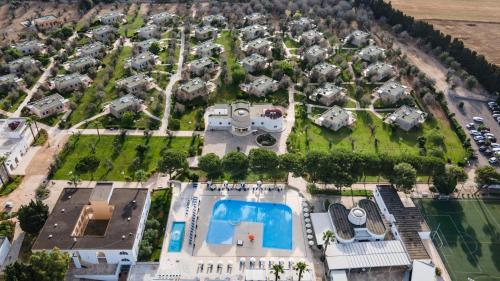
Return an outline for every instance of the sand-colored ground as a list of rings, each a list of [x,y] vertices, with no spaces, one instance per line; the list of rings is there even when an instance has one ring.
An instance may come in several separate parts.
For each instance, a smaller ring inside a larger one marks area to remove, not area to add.
[[[418,19],[422,19],[431,23],[438,29],[445,33],[462,40],[466,46],[482,54],[491,62],[500,65],[500,1],[496,0],[442,0],[438,1],[432,0],[392,0],[391,2],[394,7]]]

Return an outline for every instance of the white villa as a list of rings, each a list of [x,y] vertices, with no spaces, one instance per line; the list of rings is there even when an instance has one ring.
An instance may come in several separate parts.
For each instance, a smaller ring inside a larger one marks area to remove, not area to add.
[[[163,26],[168,25],[174,22],[176,15],[168,12],[160,12],[162,13],[155,14],[151,16],[150,16],[149,20],[153,23],[159,26]]]
[[[268,132],[280,132],[283,128],[284,123],[282,110],[270,104],[256,104],[252,105],[248,102],[244,101],[238,101],[231,104],[217,104],[208,108],[207,111],[207,122],[206,126],[207,130],[223,130],[230,131],[233,135],[240,136],[250,135],[253,131],[262,130]]]
[[[85,45],[78,49],[77,50],[77,55],[81,57],[86,57],[88,56],[99,59],[103,57],[105,57],[104,56],[106,52],[106,46],[102,43],[98,41],[96,42]]]
[[[16,88],[22,85],[24,81],[23,79],[18,77],[14,74],[8,74],[0,76],[0,91],[4,91],[8,93],[9,89]]]
[[[135,94],[144,91],[148,90],[150,86],[153,79],[141,73],[139,73],[139,74],[124,78],[116,82],[116,87],[119,89],[123,89],[129,94]]]
[[[109,106],[110,114],[114,116],[116,118],[121,118],[124,113],[127,112],[136,112],[140,109],[141,105],[141,100],[137,98],[133,95],[132,94],[128,94],[126,95],[121,97],[110,102]]]
[[[223,15],[219,14],[215,15],[210,15],[202,17],[202,21],[203,25],[210,25],[220,27],[224,26],[226,23],[226,19]]]
[[[153,38],[159,38],[161,34],[160,28],[156,25],[154,24],[150,24],[148,25],[147,25],[138,29],[137,32],[137,37],[141,40],[145,40]]]
[[[326,62],[322,62],[314,66],[311,71],[310,75],[312,79],[316,81],[320,81],[322,80],[331,82],[332,81],[341,73],[341,69],[337,66]]]
[[[242,91],[255,96],[259,97],[263,97],[267,95],[277,91],[279,86],[279,85],[278,81],[274,80],[267,76],[263,75],[262,75],[258,77],[253,81],[247,84],[241,84],[240,87]]]
[[[10,62],[7,64],[7,68],[8,68],[10,73],[15,74],[22,74],[26,72],[30,73],[31,72],[39,68],[40,64],[40,62],[32,58],[33,57],[25,56],[27,57],[22,57]]]
[[[390,124],[394,124],[405,131],[409,131],[413,128],[425,122],[425,118],[427,117],[427,113],[424,112],[415,108],[404,105],[398,109],[394,112],[390,114],[385,118],[385,122]]]
[[[124,22],[125,16],[124,14],[116,12],[110,12],[108,13],[103,15],[98,18],[100,22],[106,25],[112,25],[116,23],[118,23],[119,24]]]
[[[87,75],[83,75],[78,73],[74,73],[72,74],[71,74],[60,76],[55,77],[51,82],[51,86],[59,92],[69,92],[84,88],[86,86],[91,82],[91,80]]]
[[[204,100],[208,98],[208,91],[207,87],[206,82],[202,80],[203,79],[197,77],[180,86],[177,92],[176,93],[176,98],[182,101],[190,101],[200,97]]]
[[[210,39],[215,39],[217,36],[218,29],[214,27],[209,25],[207,25],[205,26],[201,26],[195,27],[194,33],[197,40],[202,40],[202,41]]]
[[[128,62],[131,68],[137,71],[142,71],[151,69],[155,64],[156,62],[156,56],[147,50],[146,52],[141,53],[131,58]]]
[[[222,51],[222,46],[211,41],[208,41],[203,43],[196,46],[195,49],[195,54],[200,57],[207,57],[218,56]]]
[[[272,43],[269,41],[265,39],[256,39],[254,40],[249,42],[245,47],[245,51],[247,55],[252,55],[250,54],[256,53],[261,55],[267,58],[270,54]]]
[[[396,74],[396,69],[391,65],[386,63],[378,62],[373,64],[372,64],[365,68],[362,73],[364,77],[374,82],[380,82],[380,81],[394,77]]]
[[[29,41],[24,41],[16,44],[12,47],[22,53],[24,55],[30,55],[39,53],[44,51],[45,47],[46,46],[42,43],[36,40],[33,40]]]
[[[388,105],[396,103],[401,100],[410,95],[410,89],[406,86],[399,83],[395,81],[388,81],[377,89],[375,91],[375,95],[378,96],[383,104]]]
[[[137,262],[139,246],[150,206],[150,192],[145,188],[113,188],[113,183],[97,183],[94,188],[65,188],[62,192],[33,246],[32,251],[51,250],[56,247],[70,255],[72,264],[67,274],[70,278],[98,280],[118,280],[118,276],[123,267],[129,267]]]
[[[40,118],[43,118],[58,114],[64,111],[67,100],[59,94],[52,94],[54,95],[47,96],[28,105],[28,107],[33,114]]]
[[[263,70],[268,67],[267,59],[264,57],[258,54],[254,53],[249,56],[246,57],[240,61],[240,63],[245,70],[250,73]]]
[[[244,19],[246,25],[263,24],[265,23],[266,19],[266,18],[263,14],[259,13],[252,13],[252,14],[245,16]]]
[[[358,30],[356,30],[347,36],[344,40],[344,44],[349,44],[353,45],[357,47],[361,47],[368,44],[370,36],[370,34],[366,32]]]
[[[154,38],[150,38],[152,39],[143,40],[145,41],[136,42],[134,45],[141,53],[149,51],[150,46],[156,43],[159,44],[160,42],[160,41]]]
[[[89,68],[95,66],[96,66],[100,63],[95,58],[88,56],[86,57],[80,57],[67,62],[64,67],[71,72],[81,72],[79,73],[85,72]]]
[[[195,60],[194,60],[190,62],[188,67],[190,72],[192,76],[202,77],[203,76],[207,73],[209,74],[213,73],[216,69],[216,65],[210,58],[206,57],[202,57],[202,58]]]
[[[315,26],[314,22],[310,19],[305,17],[301,17],[301,18],[294,20],[290,21],[288,25],[289,29],[293,36],[300,34],[301,34],[306,31],[313,29]]]
[[[328,50],[325,48],[323,48],[318,45],[314,45],[306,50],[305,55],[304,53],[304,58],[307,63],[311,65],[314,65],[323,61],[328,58]]]
[[[252,25],[242,28],[240,31],[242,35],[242,39],[248,41],[263,37],[266,35],[267,31],[266,32],[266,27],[258,24],[254,24],[256,25]]]
[[[320,87],[315,90],[310,96],[310,99],[319,102],[325,106],[329,106],[333,104],[333,103],[337,101],[341,101],[345,98],[346,94],[346,89],[338,86],[332,83],[325,83]]]
[[[108,42],[112,41],[117,37],[118,31],[115,27],[107,25],[106,25],[95,28],[91,32],[94,39],[103,42]]]
[[[323,39],[323,34],[320,32],[316,30],[311,30],[304,32],[300,37],[300,43],[307,47],[317,44]]]
[[[325,127],[330,129],[334,131],[338,131],[340,129],[345,126],[351,125],[355,120],[353,117],[352,113],[338,106],[333,106],[322,114],[314,121],[317,125]]]
[[[379,60],[385,58],[385,51],[384,49],[374,45],[371,45],[364,48],[358,52],[358,56],[363,60],[371,63]]]
[[[34,138],[27,123],[25,118],[10,118],[6,119],[0,119],[0,156],[6,156],[5,166],[10,174],[17,166],[18,166],[22,158],[28,150]],[[33,125],[33,133],[36,134],[35,129]]]

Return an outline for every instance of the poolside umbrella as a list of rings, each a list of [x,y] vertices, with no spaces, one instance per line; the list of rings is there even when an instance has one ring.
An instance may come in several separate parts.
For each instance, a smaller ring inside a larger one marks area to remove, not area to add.
[[[250,259],[250,263],[255,264],[256,260],[254,257],[251,257]]]
[[[304,213],[304,217],[307,217],[305,218],[309,217],[309,213]]]
[[[308,207],[309,205],[305,202],[303,202],[302,205],[304,208]]]
[[[255,239],[255,235],[253,234],[249,234],[248,237],[248,238],[252,243]]]
[[[234,261],[228,261],[228,266],[227,264],[228,268],[232,268],[233,262]]]
[[[311,240],[308,242],[309,246],[313,246],[314,244],[315,243]]]
[[[203,267],[203,262],[204,261],[200,260],[198,262],[198,267],[201,268]]]
[[[312,232],[312,230],[311,229],[307,229],[306,233],[307,232],[309,234],[313,233]]]
[[[242,189],[242,184],[238,184],[236,187],[236,188],[238,191]]]
[[[312,221],[308,218],[305,218],[305,222],[308,223]]]
[[[279,262],[280,265],[284,265],[285,262],[284,259],[280,259]]]
[[[218,262],[218,266],[219,266],[223,267],[223,263],[220,259]]]
[[[272,266],[274,263],[274,259],[270,258],[269,261],[269,267],[273,267]]]
[[[262,181],[258,180],[260,181],[257,181],[257,185],[259,186],[262,185]]]
[[[307,223],[306,226],[306,228],[311,228],[311,224]]]
[[[260,258],[259,263],[263,265],[265,265],[266,260],[264,258]]]
[[[246,259],[243,257],[241,258],[240,259],[240,264],[242,264],[246,263]]]
[[[210,266],[213,265],[213,261],[211,260],[209,260],[207,264]]]
[[[314,237],[310,234],[306,236],[308,237],[307,238],[310,240],[314,239],[312,238]]]
[[[306,206],[305,208],[303,208],[304,213],[305,212],[309,212],[309,210]]]

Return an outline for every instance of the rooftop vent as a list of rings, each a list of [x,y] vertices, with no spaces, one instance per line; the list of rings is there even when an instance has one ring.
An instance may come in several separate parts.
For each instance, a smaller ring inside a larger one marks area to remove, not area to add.
[[[122,235],[122,240],[123,240],[127,237],[125,235]]]
[[[56,223],[54,223],[54,228],[58,226],[58,224]]]
[[[366,211],[363,209],[359,207],[355,207],[350,210],[348,217],[349,220],[352,224],[360,226],[366,223]]]
[[[54,236],[51,234],[50,234],[48,235],[48,239],[50,239]]]

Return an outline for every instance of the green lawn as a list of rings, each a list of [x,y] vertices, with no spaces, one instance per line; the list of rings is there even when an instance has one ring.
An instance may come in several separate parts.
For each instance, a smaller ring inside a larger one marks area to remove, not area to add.
[[[189,108],[181,115],[179,119],[180,121],[180,126],[179,130],[183,131],[184,130],[188,131],[195,130],[196,130],[196,126],[197,122],[201,124],[204,120],[202,118],[198,118],[198,116],[203,116],[203,115],[205,108],[203,107],[195,107],[193,108]]]
[[[18,108],[22,102],[23,102],[27,95],[24,91],[19,91],[19,94],[17,98],[11,103],[11,102],[6,99],[8,99],[6,95],[2,100],[0,104],[0,108],[1,108],[10,112],[15,112]]]
[[[302,117],[301,113],[302,109],[298,107],[296,117],[295,126],[288,139],[289,145],[288,149],[292,151],[300,151],[317,150],[328,151],[332,149],[339,148],[361,152],[397,154],[408,154],[419,155],[418,138],[436,127],[444,137],[444,152],[446,156],[450,157],[453,162],[457,162],[463,160],[466,154],[464,149],[455,133],[449,127],[431,120],[425,122],[422,128],[414,129],[408,132],[398,129],[393,129],[370,112],[360,111],[356,111],[356,121],[351,129],[347,128],[343,128],[336,132],[316,125],[308,119]],[[375,126],[375,136],[371,135],[370,125]],[[378,139],[378,146],[375,146],[375,139]]]
[[[17,188],[20,184],[23,178],[23,176],[12,176],[12,180],[6,184],[1,187],[0,188],[0,196],[4,196],[9,194]]]
[[[500,269],[500,201],[464,200],[458,200],[442,201],[429,199],[415,200],[416,205],[420,208],[432,232],[433,241],[445,264],[453,281],[472,279],[477,281],[498,280]]]
[[[140,28],[145,24],[143,18],[138,12],[136,16],[127,16],[127,24],[122,24],[119,29],[119,32],[120,36],[125,36],[129,38],[134,36],[136,31]]]
[[[74,125],[98,113],[101,104],[104,102],[110,101],[118,97],[114,88],[115,82],[123,77],[125,73],[125,60],[130,57],[132,53],[132,48],[128,47],[123,47],[117,57],[115,66],[111,65],[113,54],[119,50],[117,50],[109,54],[103,59],[103,63],[108,67],[99,70],[91,86],[85,89],[84,94],[80,101],[75,101],[78,107],[70,114],[69,122]],[[97,91],[96,85],[102,84],[105,95],[102,101],[97,101],[95,95]],[[108,68],[113,69],[110,78],[106,83],[105,77],[107,76]],[[70,98],[74,100],[74,97]]]
[[[135,149],[137,145],[146,143],[146,138],[138,136],[127,136],[118,155],[113,156],[114,138],[120,136],[100,136],[100,138],[96,135],[81,135],[78,140],[77,137],[71,137],[69,142],[76,142],[75,147],[62,161],[61,165],[54,175],[54,179],[68,179],[76,164],[81,158],[92,153],[91,146],[95,145],[95,155],[100,160],[100,164],[94,176],[94,180],[108,180],[123,181],[130,178],[134,174],[135,170],[132,166],[136,153]],[[161,150],[166,147],[172,149],[187,151],[191,145],[193,139],[189,137],[175,137],[171,138],[163,137],[151,137],[149,141],[149,147],[143,167],[146,172],[154,172],[159,159]],[[113,164],[112,170],[107,171],[106,160],[111,160]],[[87,180],[91,179],[90,173],[81,175],[82,180]],[[194,146],[198,148],[199,140],[198,137],[195,141]]]
[[[98,118],[94,120],[86,125],[82,126],[82,127],[90,129],[101,128],[122,128],[120,120],[109,114]],[[151,118],[142,112],[138,112],[135,116],[135,121],[132,127],[128,128],[123,128],[124,129],[142,129],[140,130],[149,129],[153,130],[159,128],[159,122]],[[99,126],[97,126],[97,122],[100,122]]]
[[[286,47],[290,49],[290,53],[295,54],[296,54],[296,49],[299,48],[300,48],[300,43],[299,43],[287,36],[285,36],[283,41]]]

